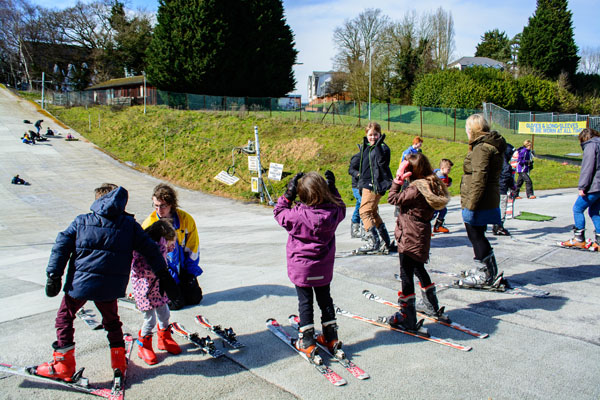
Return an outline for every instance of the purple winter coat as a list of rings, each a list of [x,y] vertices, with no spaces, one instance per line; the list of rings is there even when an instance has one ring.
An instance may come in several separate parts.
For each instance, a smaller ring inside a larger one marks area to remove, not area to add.
[[[346,217],[346,207],[338,193],[335,193],[340,202],[340,206],[329,203],[316,206],[308,206],[299,202],[293,209],[291,204],[283,195],[279,198],[274,210],[275,219],[289,234],[286,250],[287,254],[287,266],[288,276],[293,284],[300,287],[315,287],[324,286],[330,283],[332,279],[336,248],[335,241],[335,232],[340,222]]]

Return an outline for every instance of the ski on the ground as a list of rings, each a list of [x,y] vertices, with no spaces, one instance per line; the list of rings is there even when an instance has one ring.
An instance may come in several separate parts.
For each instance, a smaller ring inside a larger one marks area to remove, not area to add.
[[[356,249],[353,250],[336,252],[335,257],[336,258],[346,258],[354,256],[380,256],[397,257],[397,252],[391,252],[387,253],[379,250],[370,252],[360,252]]]
[[[462,325],[455,322],[446,322],[430,316],[424,313],[418,312],[416,313],[422,317],[440,324],[457,330],[481,339],[486,338],[490,335],[489,334],[480,332],[466,327]],[[368,290],[363,290],[362,294],[368,299],[373,301],[393,307],[397,309],[401,308],[399,304],[391,301],[385,300]]]
[[[113,384],[112,385],[110,400],[123,400],[125,393],[125,383],[127,370],[129,367],[130,358],[132,349],[133,348],[134,340],[131,334],[126,333],[124,336],[125,345],[127,369],[122,373],[117,369],[114,370]]]
[[[325,346],[317,342],[318,347],[321,349],[333,359],[340,363],[346,370],[356,378],[361,380],[368,379],[370,376],[363,370],[357,366],[352,361],[348,359],[344,351],[340,349],[334,354]],[[299,317],[296,315],[289,315],[289,321],[292,327],[297,330],[299,329]],[[315,331],[315,339],[319,334],[321,332]]]
[[[322,359],[317,355],[312,359],[307,356],[302,352],[295,348],[295,343],[296,339],[290,336],[276,320],[271,318],[266,321],[267,328],[277,337],[289,346],[305,360],[315,367],[316,370],[335,386],[341,386],[347,383],[345,380],[329,367],[323,364]]]
[[[238,349],[246,346],[236,339],[236,334],[231,327],[223,329],[220,325],[213,325],[205,318],[201,315],[197,315],[194,320],[199,324],[220,337],[223,341],[233,348]]]
[[[224,355],[224,353],[216,348],[210,336],[200,337],[197,333],[193,333],[189,331],[182,325],[174,321],[171,325],[171,331],[176,334],[190,341],[196,346],[201,349],[202,352],[214,358],[218,358]]]
[[[588,238],[589,239],[586,239],[584,247],[573,246],[569,246],[563,245],[561,241],[556,242],[556,246],[566,249],[571,249],[589,252],[594,252],[598,251],[596,247],[592,245],[595,243],[592,239]]]
[[[0,373],[5,373],[22,376],[28,379],[32,379],[46,383],[62,386],[81,392],[105,398],[110,398],[111,394],[111,389],[105,388],[98,388],[90,385],[88,379],[82,376],[84,368],[79,369],[73,376],[72,381],[68,382],[63,380],[52,379],[35,374],[35,366],[27,367],[17,366],[5,363],[0,363]]]
[[[88,310],[84,308],[82,308],[77,311],[76,316],[83,320],[92,330],[96,330],[103,329],[103,325],[96,319],[96,315],[92,310]]]
[[[373,325],[385,328],[412,336],[421,339],[429,341],[453,348],[459,350],[464,351],[468,351],[472,350],[472,347],[459,344],[448,341],[444,339],[439,338],[432,336],[424,336],[417,333],[402,329],[376,320],[351,313],[336,306],[336,313],[349,318],[364,322],[369,323]]]
[[[450,284],[435,284],[441,290],[452,288],[457,289],[468,289],[472,290],[496,292],[533,297],[547,297],[551,294],[547,291],[540,289],[510,284],[503,276],[502,272],[497,278],[495,283],[492,285],[482,285],[470,286],[462,285],[459,279]],[[464,277],[460,274],[433,269],[428,269],[429,272],[454,277],[462,278]],[[395,275],[396,280],[401,280],[400,275],[396,274]]]
[[[125,297],[118,298],[118,300],[122,301],[136,305],[135,297],[134,297],[133,293],[127,293]]]

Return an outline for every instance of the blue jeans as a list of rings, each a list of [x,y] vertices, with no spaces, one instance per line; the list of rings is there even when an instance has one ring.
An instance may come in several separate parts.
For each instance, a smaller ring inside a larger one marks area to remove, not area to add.
[[[578,196],[578,197],[573,206],[573,211],[574,221],[576,229],[585,229],[585,220],[584,211],[589,207],[588,213],[592,220],[596,233],[600,235],[600,192],[587,193],[586,196]]]
[[[356,206],[351,218],[352,223],[360,223],[360,216],[359,211],[361,203],[361,197],[360,190],[357,188],[352,188],[353,195],[356,200]]]
[[[435,211],[432,220],[437,218],[438,219],[444,221],[448,210],[446,206],[445,208],[441,209],[443,210]]]

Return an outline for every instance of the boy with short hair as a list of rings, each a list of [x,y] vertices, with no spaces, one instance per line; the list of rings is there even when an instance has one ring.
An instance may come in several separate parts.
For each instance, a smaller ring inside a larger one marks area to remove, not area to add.
[[[454,165],[452,161],[444,158],[440,161],[439,168],[434,170],[437,177],[449,187],[452,185],[452,178],[449,177],[449,174],[453,165]],[[436,218],[433,231],[435,233],[449,233],[449,230],[445,227],[443,225],[447,211],[447,207],[442,208],[444,209],[434,212],[434,218]]]
[[[160,280],[162,288],[171,296],[175,284],[169,273],[164,259],[157,245],[142,229],[132,216],[125,211],[129,193],[123,188],[112,184],[106,183],[94,190],[96,199],[90,208],[91,213],[78,215],[65,231],[59,233],[51,253],[47,270],[46,294],[50,297],[57,296],[61,289],[62,277],[67,267],[64,289],[64,296],[56,316],[57,341],[53,343],[53,361],[39,365],[35,369],[35,374],[59,380],[71,381],[76,369],[74,354],[74,334],[73,321],[77,312],[88,300],[92,300],[102,315],[102,324],[107,333],[111,351],[111,365],[116,376],[122,376],[127,366],[121,321],[118,314],[117,298],[124,297],[129,279],[133,250],[143,254]]]

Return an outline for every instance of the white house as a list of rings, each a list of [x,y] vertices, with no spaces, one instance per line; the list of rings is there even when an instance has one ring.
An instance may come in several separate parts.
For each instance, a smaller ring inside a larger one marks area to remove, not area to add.
[[[311,102],[317,98],[326,96],[328,87],[331,82],[333,78],[334,71],[313,71],[313,74],[309,76],[308,81],[308,101]]]

